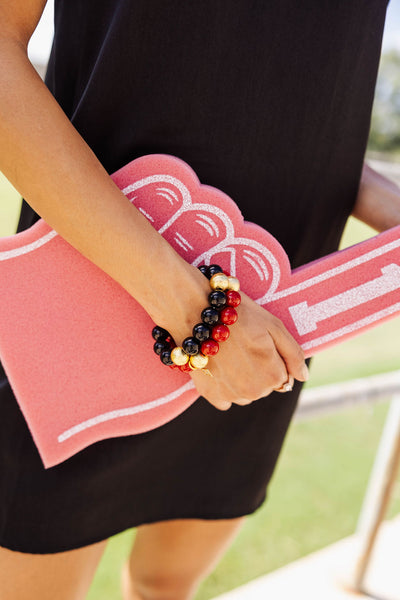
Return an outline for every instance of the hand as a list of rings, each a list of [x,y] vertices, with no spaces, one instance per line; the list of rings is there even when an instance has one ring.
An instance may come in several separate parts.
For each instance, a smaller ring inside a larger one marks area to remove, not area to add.
[[[200,370],[191,372],[191,376],[199,393],[218,409],[227,410],[233,404],[246,405],[269,394],[287,382],[290,376],[301,381],[308,380],[308,370],[304,360],[303,351],[286,329],[282,322],[256,303],[241,291],[242,303],[237,309],[239,317],[237,322],[230,327],[230,338],[225,342],[220,344],[220,349],[217,355],[209,359],[209,369],[214,377],[208,376]]]

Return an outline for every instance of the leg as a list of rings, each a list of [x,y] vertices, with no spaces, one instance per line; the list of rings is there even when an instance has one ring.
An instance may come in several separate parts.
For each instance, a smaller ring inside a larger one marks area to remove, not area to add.
[[[86,596],[100,559],[107,544],[107,539],[99,543],[74,550],[52,554],[29,554],[11,551],[0,547],[0,597],[9,600],[83,600]]]
[[[244,522],[246,516],[233,519],[210,520],[194,519],[180,519],[143,525],[138,527],[135,541],[128,561],[125,565],[122,575],[123,600],[188,600],[192,598],[202,580],[210,574]]]

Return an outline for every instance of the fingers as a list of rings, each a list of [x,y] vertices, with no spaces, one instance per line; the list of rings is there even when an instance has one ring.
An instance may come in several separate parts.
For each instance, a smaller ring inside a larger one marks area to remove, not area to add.
[[[288,374],[285,362],[280,355],[274,345],[272,338],[270,338],[270,346],[268,361],[259,366],[258,373],[263,375],[259,379],[242,377],[240,383],[236,387],[236,393],[233,393],[231,397],[233,403],[238,404],[243,406],[267,396],[277,389],[280,388],[289,381],[293,386],[294,381],[293,377]]]
[[[250,334],[245,329],[244,333],[238,328],[238,337],[232,339],[233,344],[232,348],[227,347],[231,352],[221,353],[219,359],[211,369],[213,373],[213,378],[207,377],[202,373],[192,372],[191,376],[199,393],[218,410],[226,411],[234,404],[244,406],[268,395],[275,390],[283,393],[291,390],[294,384],[294,378],[305,382],[308,378],[308,371],[301,348],[287,330],[281,321],[269,313],[266,318],[263,310],[265,321],[265,333],[260,332],[260,326],[249,321],[247,328]]]
[[[265,357],[259,356],[245,366],[241,363],[234,372],[235,377],[227,376],[220,379],[218,366],[213,370],[215,377],[211,378],[207,377],[201,372],[193,371],[191,375],[199,394],[219,410],[228,410],[233,403],[244,406],[269,395],[275,390],[280,388],[289,381],[292,387],[294,380],[288,373],[286,365],[276,348],[272,336],[266,331],[265,336]],[[250,371],[253,366],[255,371]]]
[[[279,319],[274,319],[270,328],[269,332],[273,339],[277,350],[285,363],[288,371],[294,378],[300,381],[307,381],[309,377],[308,367],[305,362],[303,350],[287,330],[283,324]]]

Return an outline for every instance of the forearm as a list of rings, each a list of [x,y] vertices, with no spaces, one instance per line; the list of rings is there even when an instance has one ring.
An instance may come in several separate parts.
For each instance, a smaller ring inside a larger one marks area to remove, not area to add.
[[[145,309],[161,325],[169,325],[164,319],[166,307],[176,306],[175,320],[184,318],[177,303],[177,290],[181,291],[183,281],[188,302],[198,303],[198,310],[206,304],[206,282],[198,271],[186,263],[156,231],[147,220],[125,197],[113,182],[90,149],[72,125],[33,68],[26,55],[25,49],[16,42],[0,38],[0,168],[18,190],[45,221],[73,246],[123,286]]]
[[[396,183],[380,174],[373,169],[366,163],[364,163],[357,199],[353,210],[352,215],[378,231],[383,231],[400,224],[400,188]]]

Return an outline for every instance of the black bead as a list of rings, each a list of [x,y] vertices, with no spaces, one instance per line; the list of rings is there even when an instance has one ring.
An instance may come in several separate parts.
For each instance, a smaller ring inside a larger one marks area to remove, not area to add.
[[[218,310],[212,307],[207,307],[202,311],[201,316],[202,320],[205,324],[210,325],[214,325],[218,322],[219,318],[219,314]]]
[[[188,356],[194,355],[198,353],[200,349],[200,344],[198,340],[196,338],[192,337],[187,337],[182,343],[182,347],[186,354],[190,355]]]
[[[159,340],[155,342],[153,348],[154,352],[158,355],[162,355],[161,354],[164,350],[168,350],[170,348],[170,344],[167,342],[163,340]]]
[[[208,271],[210,278],[215,274],[218,273],[222,273],[223,271],[223,270],[219,265],[213,264],[208,267]]]
[[[208,266],[204,265],[202,265],[197,268],[202,272],[202,274],[205,276],[209,279],[210,278],[208,274]]]
[[[161,340],[159,341],[164,340],[170,335],[168,331],[157,325],[153,328],[152,332],[152,336],[156,341]]]
[[[221,290],[216,290],[212,292],[211,292],[208,297],[210,305],[218,310],[219,310],[225,307],[226,303],[226,294]]]
[[[160,358],[160,359],[162,363],[168,366],[174,364],[172,360],[171,360],[171,349],[170,349],[162,351]]]
[[[206,324],[202,323],[197,323],[193,328],[193,335],[197,340],[201,342],[205,341],[210,338],[211,334],[211,330]]]

